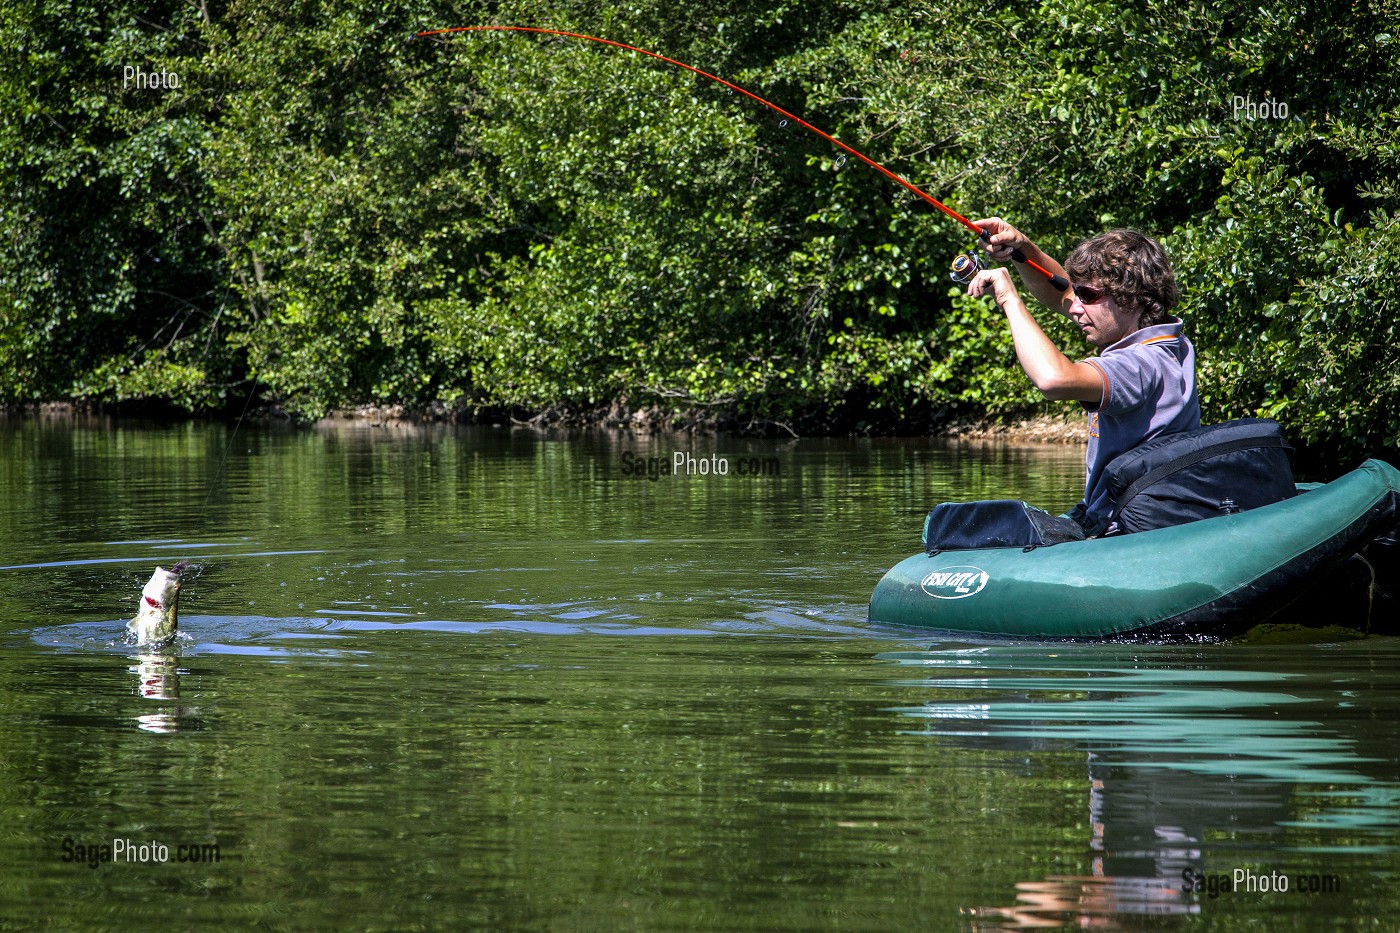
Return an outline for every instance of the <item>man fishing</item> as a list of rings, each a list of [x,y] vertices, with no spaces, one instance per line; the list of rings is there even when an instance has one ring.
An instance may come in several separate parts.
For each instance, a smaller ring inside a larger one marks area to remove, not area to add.
[[[1112,503],[1103,470],[1114,458],[1159,435],[1200,428],[1200,410],[1195,381],[1194,350],[1182,331],[1182,321],[1169,313],[1180,297],[1173,271],[1161,245],[1141,233],[1125,229],[1111,230],[1079,243],[1062,266],[1001,217],[974,221],[988,235],[982,242],[989,255],[1001,261],[1015,259],[1023,283],[1043,304],[1070,317],[1100,354],[1076,362],[1061,352],[1043,331],[1022,300],[1006,267],[981,270],[969,283],[968,295],[976,297],[991,293],[1007,318],[1019,363],[1046,399],[1079,401],[1089,414],[1085,499],[1068,515],[1089,533],[1107,521]],[[1073,285],[1068,291],[1058,291],[1044,271],[1065,276]]]
[[[1179,295],[1169,262],[1157,242],[1130,230],[1113,230],[1078,245],[1063,268],[1000,217],[973,222],[881,164],[783,108],[727,80],[666,56],[613,40],[559,30],[514,25],[479,25],[428,30],[416,34],[420,38],[497,31],[543,35],[597,43],[647,56],[721,84],[809,130],[880,173],[976,234],[994,258],[1014,261],[1024,281],[1042,302],[1072,318],[1100,352],[1098,357],[1077,362],[1070,360],[1049,340],[1021,300],[1006,269],[981,270],[969,283],[970,296],[992,293],[1008,317],[1020,364],[1046,398],[1079,400],[1088,411],[1090,422],[1085,500],[1075,509],[1073,531],[1098,529],[1112,510],[1103,470],[1117,456],[1161,434],[1191,430],[1200,427],[1192,347],[1180,331],[1182,322],[1169,314]]]

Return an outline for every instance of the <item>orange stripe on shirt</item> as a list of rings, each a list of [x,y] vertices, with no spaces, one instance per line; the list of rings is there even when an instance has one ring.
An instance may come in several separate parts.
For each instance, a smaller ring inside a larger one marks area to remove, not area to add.
[[[1109,396],[1109,383],[1107,374],[1095,360],[1091,359],[1087,359],[1082,361],[1092,366],[1099,374],[1103,384],[1102,394],[1098,409],[1101,409],[1106,403]]]

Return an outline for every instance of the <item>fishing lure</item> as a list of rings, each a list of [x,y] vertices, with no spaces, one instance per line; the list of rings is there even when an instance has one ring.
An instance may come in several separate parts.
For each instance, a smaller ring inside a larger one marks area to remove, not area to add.
[[[973,232],[985,243],[990,243],[990,234],[971,221],[888,168],[792,113],[734,83],[677,60],[634,46],[613,40],[567,31],[536,27],[503,25],[477,25],[428,30],[417,33],[413,38],[430,38],[470,32],[512,32],[553,36],[592,42],[640,54],[693,73],[722,85],[776,112],[786,120],[798,124],[879,172]],[[1046,277],[1057,290],[1064,291],[1070,286],[1068,280],[1031,260],[1019,249],[1013,249],[1011,255],[1016,262],[1028,265]]]

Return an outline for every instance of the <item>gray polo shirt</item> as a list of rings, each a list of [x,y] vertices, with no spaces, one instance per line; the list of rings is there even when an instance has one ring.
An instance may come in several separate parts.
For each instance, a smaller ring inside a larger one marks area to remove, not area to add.
[[[1191,430],[1200,427],[1200,410],[1195,381],[1194,350],[1182,333],[1182,320],[1174,318],[1167,323],[1140,329],[1101,351],[1098,357],[1083,360],[1098,369],[1104,381],[1102,402],[1096,407],[1085,404],[1089,421],[1089,437],[1086,459],[1087,473],[1085,499],[1089,516],[1099,521],[1106,520],[1112,507],[1103,470],[1114,458],[1159,435]]]

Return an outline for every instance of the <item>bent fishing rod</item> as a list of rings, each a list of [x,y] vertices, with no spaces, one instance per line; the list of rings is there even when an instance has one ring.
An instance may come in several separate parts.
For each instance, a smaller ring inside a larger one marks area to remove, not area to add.
[[[469,32],[511,32],[553,36],[586,41],[621,49],[649,57],[690,72],[717,83],[766,107],[813,133],[879,172],[973,232],[983,242],[990,245],[990,233],[896,173],[845,143],[783,108],[736,84],[688,64],[641,48],[613,40],[567,31],[536,27],[501,25],[479,25],[444,28],[419,32],[412,38],[429,38]],[[1046,277],[1053,287],[1062,292],[1068,290],[1069,282],[1065,277],[1054,273],[1030,259],[1018,248],[1012,248],[1011,255],[1014,261],[1027,265]],[[958,281],[958,262],[955,260],[954,279]],[[971,261],[981,267],[973,255]]]

